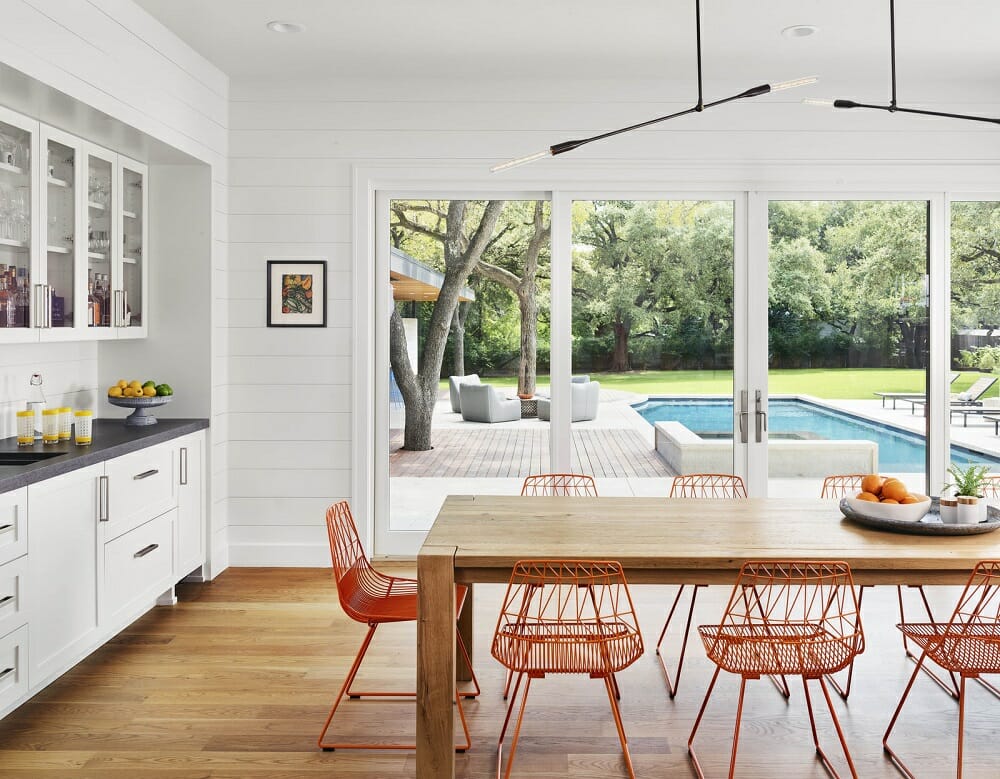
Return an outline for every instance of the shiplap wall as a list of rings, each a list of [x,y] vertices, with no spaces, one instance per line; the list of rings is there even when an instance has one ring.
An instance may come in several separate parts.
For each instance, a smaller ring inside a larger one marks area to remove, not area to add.
[[[356,164],[449,169],[453,165],[480,165],[485,180],[488,165],[563,141],[681,109],[685,105],[650,101],[657,85],[538,83],[456,85],[420,83],[409,89],[394,82],[272,80],[232,82],[230,122],[230,441],[230,554],[234,564],[329,564],[322,515],[329,502],[349,497],[354,454],[351,444],[352,242],[366,237],[352,235],[352,168]],[[1000,155],[995,133],[944,123],[909,123],[903,132],[894,117],[847,115],[804,107],[795,96],[782,103],[747,103],[684,120],[660,131],[636,133],[559,158],[559,178],[587,185],[630,179],[661,182],[664,190],[680,191],[704,183],[704,170],[711,167],[713,177],[753,189],[763,172],[770,187],[788,171],[801,181],[815,170],[817,182],[863,187],[879,189],[925,188],[964,178],[974,182],[995,178]],[[290,256],[322,256],[330,262],[329,327],[323,330],[267,330],[264,319],[265,261]],[[984,161],[992,165],[993,174],[982,175]],[[545,184],[545,173],[530,175]]]
[[[212,365],[211,494],[212,574],[228,565],[227,506],[226,396],[228,343],[226,305],[227,237],[228,77],[129,0],[6,0],[3,5],[0,45],[1,62],[211,166],[213,182],[213,248],[210,268],[204,268],[205,278],[211,278],[216,322],[211,335]],[[26,393],[28,377],[35,369],[43,373],[48,399],[94,394],[95,401],[104,397],[100,386],[97,344],[46,344],[0,347],[0,412],[7,418]]]

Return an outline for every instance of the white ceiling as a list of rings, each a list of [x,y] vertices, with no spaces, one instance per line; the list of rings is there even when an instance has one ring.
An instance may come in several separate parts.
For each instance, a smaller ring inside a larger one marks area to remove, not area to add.
[[[694,0],[303,0],[135,0],[141,6],[235,80],[265,77],[270,79],[465,80],[471,85],[493,80],[538,81],[639,80],[663,83],[662,98],[690,97],[694,82]],[[755,84],[817,74],[827,88],[810,94],[883,100],[888,97],[888,0],[703,0],[702,17],[706,100]],[[899,99],[908,106],[922,100],[1000,103],[1000,0],[899,0],[896,11]],[[275,19],[304,23],[307,31],[294,35],[270,33],[264,24]],[[802,39],[783,38],[779,31],[794,23],[819,26],[818,34]]]

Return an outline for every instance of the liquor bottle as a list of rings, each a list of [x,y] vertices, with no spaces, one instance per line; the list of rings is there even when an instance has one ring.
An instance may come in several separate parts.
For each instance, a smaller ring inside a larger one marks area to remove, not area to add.
[[[28,283],[27,268],[20,266],[17,270],[17,277],[18,281],[17,288],[16,306],[17,312],[17,321],[19,327],[30,327],[30,289]]]
[[[7,327],[12,325],[8,324],[8,313],[10,301],[6,281],[7,283],[6,272],[0,276],[0,327]]]
[[[107,327],[111,327],[111,291],[107,274],[98,276],[101,293],[101,325]]]
[[[94,285],[92,275],[88,271],[88,278],[87,287],[88,291],[87,302],[87,326],[91,327],[95,326],[97,319],[98,309],[94,292]]]

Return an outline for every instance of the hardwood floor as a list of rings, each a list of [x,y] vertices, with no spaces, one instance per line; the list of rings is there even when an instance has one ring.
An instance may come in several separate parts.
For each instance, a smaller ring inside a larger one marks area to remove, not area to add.
[[[319,729],[366,630],[341,613],[328,569],[230,569],[209,585],[182,585],[176,607],[158,607],[0,723],[0,778],[225,779],[327,776],[389,778],[415,776],[413,753],[339,751],[326,754],[315,747]],[[699,644],[691,643],[678,697],[670,701],[652,653],[671,587],[633,587],[647,644],[647,655],[620,675],[623,714],[638,777],[692,776],[685,742],[712,671]],[[550,677],[533,685],[514,774],[535,779],[625,776],[614,726],[601,682]],[[865,593],[864,614],[868,651],[859,658],[851,701],[834,701],[861,777],[899,777],[881,752],[881,736],[912,667],[903,655],[895,628],[895,590],[884,586]],[[787,704],[766,679],[749,684],[737,771],[739,777],[827,777],[813,753],[801,685],[795,686]],[[478,779],[495,776],[495,740],[504,714],[502,670],[488,654],[502,587],[477,585],[475,660],[484,695],[466,705],[473,737],[473,750],[458,757],[459,776]],[[919,679],[893,742],[923,778],[953,777],[958,706],[926,679]],[[1000,702],[976,684],[969,684],[965,778],[998,776]],[[342,706],[331,731],[340,737],[412,738],[413,702],[348,701]],[[380,627],[360,678],[381,685],[413,690],[414,625]],[[697,740],[709,776],[726,775],[738,681],[724,675]],[[714,586],[701,595],[695,621],[710,622],[721,612],[728,591]],[[839,769],[844,763],[824,709],[818,712],[820,735]],[[955,589],[931,593],[943,614],[954,601]],[[402,573],[412,567],[384,565]]]

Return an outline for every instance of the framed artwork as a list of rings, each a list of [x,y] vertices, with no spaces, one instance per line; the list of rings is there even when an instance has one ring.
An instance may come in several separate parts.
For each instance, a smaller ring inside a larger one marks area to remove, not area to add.
[[[267,327],[326,327],[326,260],[304,260],[268,260],[267,265]]]

